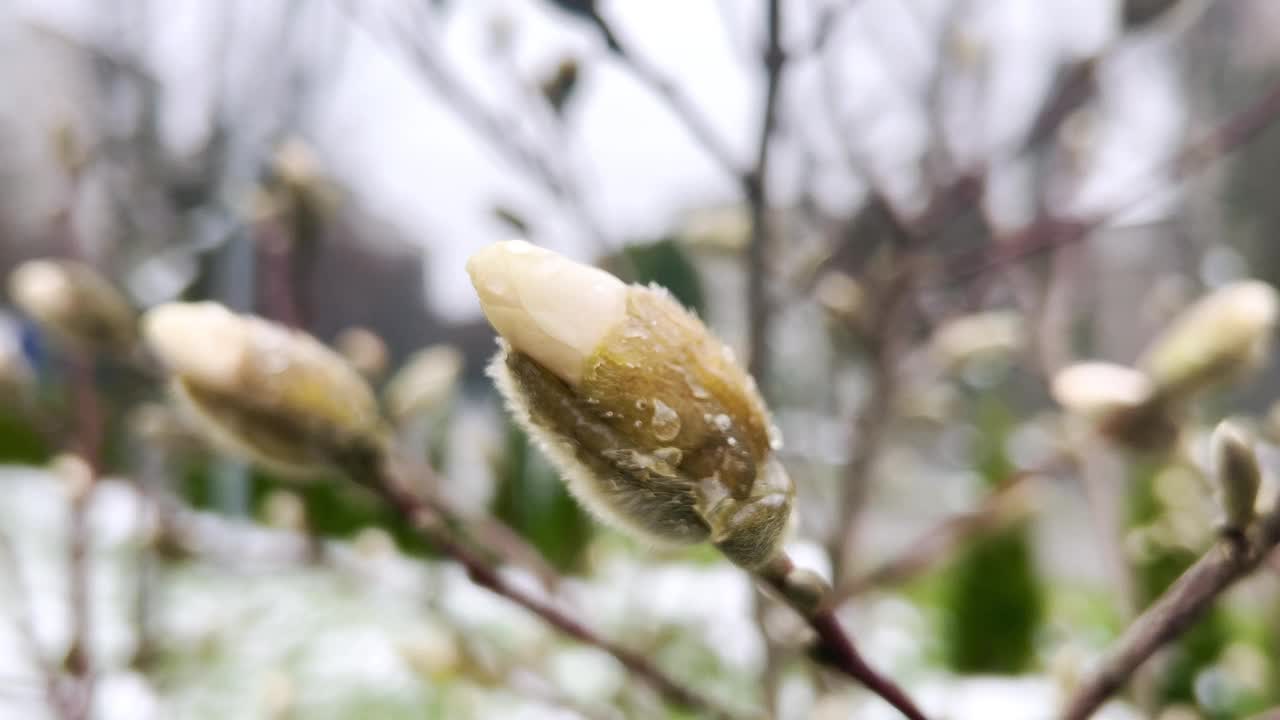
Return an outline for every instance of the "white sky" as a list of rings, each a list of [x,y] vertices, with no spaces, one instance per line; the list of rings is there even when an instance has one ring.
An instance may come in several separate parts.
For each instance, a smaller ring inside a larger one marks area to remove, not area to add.
[[[517,210],[533,223],[537,241],[582,257],[592,250],[579,224],[467,128],[404,63],[399,49],[386,40],[407,9],[430,4],[397,0],[354,2],[365,21],[355,34],[331,97],[310,125],[329,166],[366,204],[430,250],[427,290],[436,309],[459,319],[478,312],[461,266],[472,251],[509,233],[491,212],[496,203]],[[477,96],[506,117],[528,118],[526,101],[513,86],[512,73],[498,70],[487,49],[497,17],[510,23],[516,77],[537,78],[568,53],[583,60],[586,68],[570,115],[569,156],[587,208],[613,242],[669,231],[687,209],[736,200],[734,186],[655,97],[614,62],[593,32],[539,0],[455,0],[438,30],[448,62]],[[834,103],[885,184],[907,203],[915,183],[911,164],[925,137],[926,119],[917,101],[931,71],[933,49],[922,28],[936,23],[945,0],[862,0],[835,29],[829,45],[840,92]],[[1113,32],[1114,0],[985,0],[950,63],[964,74],[964,59],[990,59],[985,103],[977,110],[953,113],[948,128],[960,158],[976,158],[1016,140],[1048,83],[1052,63],[1103,47]],[[690,96],[738,156],[748,158],[757,132],[761,84],[758,62],[760,2],[728,0],[613,0],[603,10],[634,48],[661,68]],[[1167,45],[1159,36],[1124,47],[1105,70],[1096,181],[1086,185],[1077,201],[1094,205],[1155,163],[1181,133],[1178,91]],[[788,74],[781,115],[784,129],[771,184],[782,200],[794,195],[802,180],[798,148],[809,146],[820,155],[814,174],[822,201],[837,209],[857,200],[858,186],[843,166],[823,99],[825,84],[818,60],[798,52]],[[166,0],[153,3],[152,57],[171,95],[166,128],[176,143],[190,142],[203,132],[210,17],[219,0]],[[994,215],[1014,225],[1026,212],[1022,168],[1012,165],[996,172],[989,204]],[[61,27],[82,28],[93,0],[21,0],[26,13]],[[809,46],[821,0],[789,0],[786,45],[794,51]],[[281,0],[239,1],[244,20],[239,41],[249,43]],[[233,71],[251,81],[262,59],[254,57]]]

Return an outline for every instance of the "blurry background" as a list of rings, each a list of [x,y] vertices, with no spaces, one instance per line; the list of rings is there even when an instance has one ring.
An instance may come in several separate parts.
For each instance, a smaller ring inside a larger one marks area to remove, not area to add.
[[[441,469],[440,495],[468,515],[502,519],[568,578],[555,588],[603,631],[647,652],[674,674],[744,709],[770,707],[782,718],[893,718],[888,708],[805,663],[800,630],[783,609],[758,604],[748,578],[702,549],[675,553],[639,547],[591,524],[502,412],[481,370],[495,346],[462,267],[476,248],[517,235],[638,281],[665,284],[753,365],[787,442],[782,458],[801,489],[794,555],[848,589],[847,619],[869,655],[941,718],[1046,717],[1093,657],[1212,540],[1212,508],[1194,471],[1128,456],[1072,433],[1045,389],[1053,372],[1081,357],[1131,363],[1168,320],[1201,293],[1245,277],[1280,280],[1274,183],[1280,136],[1266,129],[1280,112],[1280,6],[1266,0],[783,0],[771,20],[765,2],[126,0],[9,0],[0,4],[0,273],[33,256],[76,256],[100,269],[140,308],[179,298],[211,298],[309,331],[363,363],[378,384],[408,362],[419,373],[399,427],[405,445]],[[296,485],[190,445],[156,392],[107,367],[98,376],[107,409],[106,474],[90,502],[93,717],[110,718],[678,717],[608,657],[570,643],[439,562],[361,492],[325,484]],[[71,373],[59,348],[26,318],[0,314],[5,381],[22,386],[0,419],[0,526],[12,555],[6,607],[30,612],[35,645],[56,664],[77,644],[68,589],[66,484],[30,407],[59,404]],[[1264,570],[1149,669],[1108,717],[1235,718],[1280,704],[1279,584]],[[21,623],[0,625],[0,718],[54,717]],[[1235,412],[1265,417],[1280,383],[1271,366],[1206,398],[1193,415],[1201,423]],[[882,562],[923,547],[920,563],[869,576]]]

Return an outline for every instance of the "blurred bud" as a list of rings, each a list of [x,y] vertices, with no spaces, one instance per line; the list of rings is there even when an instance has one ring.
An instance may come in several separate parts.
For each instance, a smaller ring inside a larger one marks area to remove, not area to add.
[[[266,673],[263,677],[262,697],[263,717],[269,720],[282,720],[293,716],[297,708],[297,685],[294,679],[287,673],[278,670]]]
[[[539,87],[540,92],[556,114],[562,114],[567,103],[573,96],[574,92],[577,87],[580,74],[580,67],[577,58],[567,57],[559,62],[554,70],[541,80]]]
[[[136,338],[136,313],[123,295],[94,269],[82,263],[66,260],[40,259],[21,263],[9,277],[9,290],[12,301],[59,341],[80,352],[104,352],[120,354],[130,350]]]
[[[50,461],[50,469],[61,484],[69,500],[73,502],[79,502],[86,499],[94,483],[94,474],[92,466],[80,456],[68,453],[57,456]]]
[[[371,561],[391,557],[397,554],[397,544],[393,536],[384,529],[377,527],[367,527],[360,530],[352,540],[352,545],[356,553],[365,559]]]
[[[199,440],[187,419],[171,405],[160,403],[144,403],[134,408],[129,414],[127,422],[130,433],[147,442],[174,448],[198,445]]]
[[[339,192],[327,175],[322,163],[310,144],[300,137],[292,136],[283,141],[275,150],[271,160],[272,185],[268,194],[259,192],[254,202],[255,210],[254,217],[264,217],[263,213],[274,214],[286,206],[297,210],[299,204],[312,211],[327,214],[333,211],[340,203]]]
[[[745,208],[737,205],[715,208],[701,209],[688,215],[678,233],[680,238],[693,247],[737,254],[745,248],[751,232],[751,220]]]
[[[312,337],[251,315],[236,315],[217,303],[167,303],[145,313],[142,331],[150,348],[174,375],[176,395],[209,439],[231,451],[288,472],[311,472],[339,464],[352,451],[366,451],[381,444],[382,430],[375,398],[366,381],[343,358]]]
[[[1148,401],[1153,396],[1153,387],[1145,375],[1126,366],[1102,362],[1084,362],[1067,367],[1057,373],[1053,379],[1051,391],[1055,400],[1066,409],[1092,419],[1097,419],[1121,410],[1131,409]]]
[[[400,655],[414,672],[429,683],[435,683],[447,676],[461,664],[462,656],[456,639],[450,630],[444,627],[427,627],[411,633],[397,645]]]
[[[415,415],[442,407],[450,402],[455,392],[463,367],[463,355],[455,346],[442,344],[426,348],[412,355],[388,383],[384,391],[385,402],[392,417],[401,422]]]
[[[865,293],[862,287],[853,277],[842,271],[827,271],[820,277],[814,291],[818,303],[826,311],[846,322],[858,320],[865,306]]]
[[[371,381],[376,381],[386,372],[388,365],[388,350],[384,341],[374,332],[368,328],[356,326],[346,329],[337,336],[334,343],[336,349],[350,365]]]
[[[932,350],[939,365],[944,368],[956,368],[975,360],[1006,355],[1017,352],[1024,342],[1024,324],[1020,315],[1012,311],[992,311],[963,316],[946,322],[935,331],[932,343]]]
[[[1225,286],[1205,296],[1181,313],[1165,331],[1153,341],[1136,366],[1153,380],[1159,394],[1178,399],[1257,367],[1264,359],[1280,308],[1280,301],[1274,288],[1260,281],[1242,281]]]
[[[1236,421],[1224,420],[1214,429],[1210,442],[1210,475],[1215,487],[1215,492],[1222,514],[1222,529],[1231,532],[1240,532],[1246,529],[1253,520],[1255,504],[1261,482],[1261,473],[1251,433]]]
[[[519,241],[492,245],[474,256],[467,265],[486,316],[506,341],[489,370],[514,415],[561,471],[575,495],[604,520],[651,541],[680,544],[712,541],[737,564],[754,569],[775,555],[789,522],[794,487],[772,452],[778,440],[755,384],[704,326],[661,289],[625,285],[608,274]]]
[[[70,124],[64,122],[57,125],[54,130],[52,141],[54,154],[61,168],[73,176],[78,174],[88,165],[89,155],[88,150],[78,136],[74,127]]]
[[[1051,389],[1054,399],[1067,410],[1092,422],[1103,436],[1122,446],[1137,450],[1154,450],[1168,447],[1177,439],[1179,431],[1178,419],[1163,400],[1157,395],[1151,382],[1144,374],[1126,366],[1102,362],[1084,362],[1064,368],[1054,376]]]
[[[297,493],[286,490],[272,490],[263,500],[261,510],[263,522],[267,527],[298,533],[306,532],[308,527],[307,512],[305,502]]]

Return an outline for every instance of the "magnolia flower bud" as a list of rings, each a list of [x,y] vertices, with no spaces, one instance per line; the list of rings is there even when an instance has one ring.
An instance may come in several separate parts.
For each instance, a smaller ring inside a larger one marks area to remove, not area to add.
[[[371,381],[376,381],[386,372],[388,364],[388,349],[385,342],[373,331],[365,327],[355,326],[342,331],[334,341],[334,346],[344,359],[365,377]]]
[[[415,353],[391,379],[384,390],[385,403],[394,420],[403,421],[417,414],[443,406],[450,400],[456,388],[463,366],[463,356],[457,348],[449,345],[435,345]]]
[[[1105,362],[1084,362],[1064,368],[1054,376],[1051,389],[1054,399],[1070,412],[1085,418],[1095,425],[1103,436],[1123,446],[1139,450],[1166,448],[1176,440],[1179,428],[1177,420],[1146,375],[1129,367]]]
[[[1255,504],[1261,482],[1261,472],[1255,451],[1253,437],[1243,426],[1231,420],[1222,420],[1214,430],[1210,442],[1211,477],[1214,483],[1217,497],[1222,513],[1222,526],[1224,530],[1235,532],[1243,531],[1253,521]]]
[[[124,296],[94,269],[82,263],[65,260],[41,259],[21,263],[9,277],[9,289],[12,301],[60,341],[77,351],[123,353],[131,348],[136,337],[136,314]]]
[[[1263,361],[1280,309],[1280,301],[1274,288],[1260,281],[1243,281],[1224,286],[1199,300],[1181,314],[1150,346],[1136,366],[1151,378],[1160,394],[1173,398],[1180,398],[1254,368]]]
[[[1014,353],[1023,345],[1025,332],[1022,318],[1018,313],[1010,311],[992,311],[963,316],[949,321],[937,329],[933,336],[932,349],[939,365],[945,368],[955,368],[975,359],[986,358]]]
[[[789,521],[795,489],[773,452],[778,440],[754,383],[705,327],[661,289],[625,285],[610,275],[523,242],[497,243],[474,256],[467,265],[486,315],[505,341],[489,370],[514,415],[558,467],[575,495],[603,520],[643,538],[668,545],[712,541],[737,564],[756,569],[776,554]]]
[[[210,439],[231,451],[285,471],[308,472],[334,465],[348,452],[378,446],[382,433],[375,396],[360,374],[335,353],[314,338],[253,316],[235,314],[215,303],[168,303],[148,311],[143,318],[143,333],[150,348],[174,374],[176,395]]]

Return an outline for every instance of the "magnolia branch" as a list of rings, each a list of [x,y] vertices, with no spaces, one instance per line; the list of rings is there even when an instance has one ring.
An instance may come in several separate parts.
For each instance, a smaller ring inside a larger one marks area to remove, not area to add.
[[[925,720],[926,716],[900,687],[870,666],[861,655],[835,615],[836,606],[830,585],[811,573],[797,569],[785,554],[777,557],[767,566],[759,571],[759,578],[771,588],[780,594],[787,604],[802,616],[816,635],[815,659],[860,683],[911,720]]]
[[[728,720],[734,716],[712,701],[669,676],[643,655],[601,636],[588,626],[547,601],[533,595],[504,578],[493,565],[455,535],[439,515],[410,489],[414,484],[404,477],[405,471],[393,458],[385,456],[357,457],[347,462],[347,471],[352,478],[371,490],[414,527],[424,540],[464,567],[472,581],[524,608],[569,637],[609,653],[631,672],[644,680],[671,702],[706,716]]]
[[[1010,521],[1024,512],[1028,480],[1036,476],[1037,472],[1025,471],[1014,474],[1000,487],[987,496],[977,509],[948,517],[925,532],[898,554],[873,568],[839,586],[835,592],[836,602],[841,603],[850,598],[872,589],[901,585],[940,563],[968,541],[1007,526]]]
[[[1083,720],[1091,716],[1111,695],[1124,686],[1135,671],[1161,647],[1175,639],[1191,627],[1230,586],[1254,571],[1280,542],[1280,507],[1267,515],[1242,539],[1221,541],[1180,577],[1171,587],[1134,621],[1109,651],[1095,670],[1085,678],[1068,700],[1060,717],[1064,720]]]

